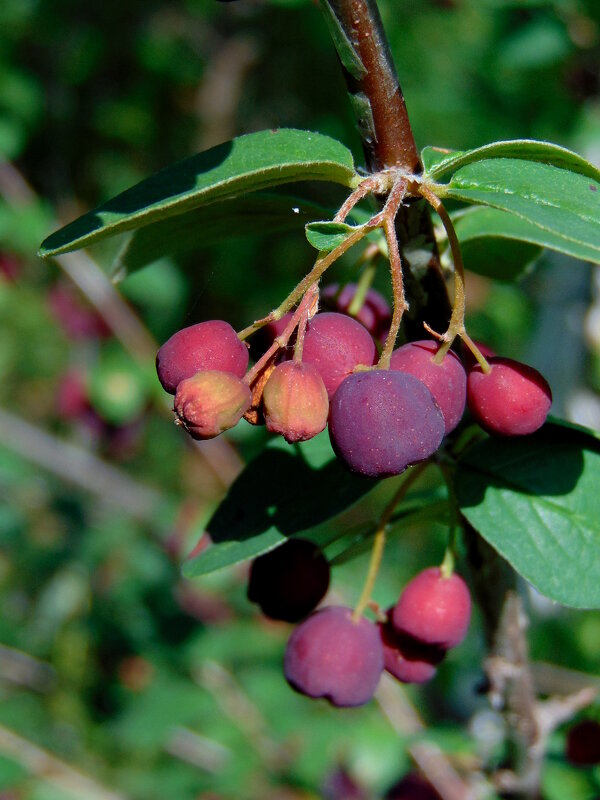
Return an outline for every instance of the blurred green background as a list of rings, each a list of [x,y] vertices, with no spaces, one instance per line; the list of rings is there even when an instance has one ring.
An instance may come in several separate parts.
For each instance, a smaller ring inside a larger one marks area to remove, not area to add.
[[[156,346],[178,328],[208,318],[224,318],[240,329],[276,305],[308,268],[312,254],[301,229],[288,234],[234,238],[177,260],[163,259],[113,286],[106,280],[120,242],[44,264],[35,255],[38,245],[55,228],[160,168],[235,135],[282,125],[317,130],[344,140],[360,160],[360,146],[331,42],[317,5],[306,0],[170,1],[2,0],[0,18],[0,800],[266,798],[380,798],[410,767],[405,745],[421,735],[414,714],[428,726],[426,736],[464,766],[479,757],[501,760],[501,720],[478,694],[484,645],[477,617],[467,642],[442,665],[435,681],[424,689],[394,690],[395,703],[343,712],[292,694],[281,675],[281,658],[289,627],[262,620],[245,598],[245,567],[217,574],[193,584],[180,578],[179,565],[200,539],[205,521],[243,465],[265,444],[265,431],[240,424],[228,437],[192,446],[171,422],[168,404],[152,372]],[[529,137],[555,141],[600,162],[600,5],[597,0],[386,0],[381,7],[419,146],[469,148],[497,139]],[[555,391],[555,413],[600,429],[600,273],[597,268],[547,254],[518,283],[497,283],[468,275],[471,333],[503,354],[527,360],[545,373]],[[536,660],[594,674],[600,667],[600,619],[597,613],[563,610],[530,593],[532,655]],[[415,570],[442,557],[444,530],[413,526],[393,538],[377,592],[388,603]],[[567,766],[561,730],[552,741],[545,775],[546,800],[584,800],[600,794],[600,773]],[[333,598],[355,600],[366,564],[362,558],[334,570]],[[350,526],[377,513],[387,491],[383,485],[338,524]]]

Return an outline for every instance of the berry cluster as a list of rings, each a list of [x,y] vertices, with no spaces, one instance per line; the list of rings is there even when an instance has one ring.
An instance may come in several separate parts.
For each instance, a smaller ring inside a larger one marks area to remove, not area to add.
[[[434,339],[410,342],[392,351],[387,370],[380,366],[376,341],[389,324],[391,312],[384,298],[372,289],[366,294],[356,319],[346,313],[357,288],[351,283],[343,290],[327,288],[322,293],[329,306],[337,302],[337,310],[303,315],[292,311],[260,328],[250,348],[258,363],[247,372],[250,351],[227,322],[215,320],[196,324],[175,333],[160,349],[157,356],[157,373],[165,390],[175,395],[174,409],[179,423],[196,439],[212,438],[236,424],[244,416],[253,424],[265,423],[268,430],[282,435],[288,442],[306,441],[328,426],[333,450],[352,472],[379,479],[404,472],[406,467],[429,458],[461,421],[466,405],[474,419],[491,435],[515,436],[533,433],[544,423],[551,404],[551,391],[545,379],[533,368],[507,358],[493,356],[476,361],[469,351],[463,363],[452,350],[444,351]]]
[[[447,651],[461,643],[467,633],[471,607],[469,592],[462,578],[455,574],[444,576],[439,568],[428,568],[408,582],[397,603],[375,624],[364,617],[356,618],[352,609],[342,606],[327,606],[314,611],[329,587],[329,566],[323,554],[316,545],[306,540],[291,540],[254,561],[251,568],[248,589],[248,599],[258,604],[265,615],[273,619],[295,622],[302,620],[289,638],[284,657],[284,675],[294,689],[312,698],[325,698],[336,706],[356,706],[366,703],[372,698],[384,669],[398,680],[405,683],[423,683],[431,679]]]

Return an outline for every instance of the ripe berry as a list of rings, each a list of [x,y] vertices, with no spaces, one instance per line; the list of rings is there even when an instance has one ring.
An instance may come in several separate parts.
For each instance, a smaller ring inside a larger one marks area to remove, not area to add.
[[[263,406],[266,425],[269,431],[282,434],[288,442],[306,441],[319,433],[326,427],[329,408],[328,396],[322,378],[314,366],[296,361],[287,361],[278,365],[269,378],[264,388],[263,397]]]
[[[258,604],[265,615],[273,619],[294,622],[301,620],[315,608],[327,592],[330,576],[329,564],[318,546],[305,539],[290,539],[279,547],[255,559],[251,565],[247,594],[250,601]]]
[[[375,363],[377,353],[373,339],[365,328],[351,317],[333,312],[319,313],[308,323],[304,341],[302,358],[304,363],[312,364],[318,371],[322,378],[330,399],[340,384],[359,364],[370,366]]]
[[[284,660],[284,674],[291,686],[299,692],[314,698],[324,697],[335,706],[348,707],[362,705],[371,699],[377,686],[383,667],[383,650],[377,627],[365,618],[353,622],[351,608],[333,606],[316,611],[295,629],[287,644]]]
[[[390,368],[411,374],[423,382],[431,392],[443,415],[445,422],[445,434],[451,432],[458,424],[463,414],[466,401],[466,373],[457,355],[451,351],[446,354],[441,364],[434,363],[434,357],[439,348],[439,343],[429,340],[423,340],[409,343],[395,350],[391,357]]]
[[[398,632],[412,637],[422,643],[447,650],[460,644],[465,638],[470,620],[471,604],[469,591],[463,579],[455,573],[448,577],[443,577],[439,567],[426,569],[414,577],[406,586],[392,612],[391,620],[394,627]]]
[[[380,339],[389,328],[392,316],[391,308],[384,296],[374,289],[370,288],[359,311],[354,316],[369,332],[376,339]],[[340,313],[347,314],[356,293],[357,287],[355,283],[346,284],[341,290],[338,283],[325,287],[321,293],[321,298],[324,306]]]
[[[407,466],[427,458],[438,449],[445,432],[444,418],[428,388],[414,376],[401,372],[385,370],[376,370],[352,375],[344,380],[333,398],[330,408],[329,429],[333,449],[350,470],[369,477],[381,478],[401,473]]]
[[[566,757],[573,764],[577,766],[591,766],[600,763],[600,723],[594,720],[584,720],[572,726],[567,733],[566,742]]]
[[[427,682],[435,676],[437,666],[444,657],[445,651],[440,648],[425,645],[411,637],[398,633],[389,622],[378,624],[384,652],[384,669],[401,682],[419,684]]]
[[[511,359],[494,357],[488,360],[492,371],[486,374],[478,364],[469,371],[467,382],[467,401],[470,412],[479,425],[489,433],[501,436],[514,436],[532,434],[544,424],[552,402],[552,394],[549,385],[540,373],[531,367]]]
[[[179,382],[175,396],[174,409],[180,422],[194,439],[209,439],[236,425],[251,404],[251,394],[247,385],[230,373],[211,370],[198,372],[192,377]]]
[[[183,380],[191,377],[198,371],[218,371],[230,373],[240,378],[245,374],[249,359],[247,347],[238,338],[236,333],[228,322],[217,320],[212,320],[190,326],[178,331],[166,341],[158,351],[156,359],[156,367],[159,379],[166,392],[175,394],[178,384]]]

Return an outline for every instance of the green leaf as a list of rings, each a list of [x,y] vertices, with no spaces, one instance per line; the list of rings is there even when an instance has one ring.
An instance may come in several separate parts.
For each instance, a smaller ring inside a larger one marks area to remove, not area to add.
[[[469,450],[459,462],[456,489],[462,512],[479,533],[525,578],[543,594],[565,605],[583,608],[600,608],[600,444],[594,434],[584,429],[549,423],[536,434],[516,440],[487,439]]]
[[[600,262],[600,183],[582,175],[544,164],[513,159],[495,159],[471,164],[456,172],[447,186],[438,188],[440,196],[471,203],[475,203],[506,211],[552,234],[555,249],[574,257],[594,262]]]
[[[452,215],[466,268],[475,273],[499,280],[514,280],[534,261],[540,256],[543,247],[557,247],[557,242],[551,233],[544,230],[509,213],[486,207],[474,207]]]
[[[301,228],[308,221],[321,218],[328,210],[312,202],[290,195],[281,195],[258,192],[250,195],[214,203],[157,222],[139,229],[132,233],[117,256],[112,269],[114,275],[120,277],[133,272],[168,255],[175,255],[193,251],[203,246],[234,237],[279,232]]]
[[[366,75],[367,71],[351,41],[348,37],[334,10],[327,0],[321,0],[320,5],[324,15],[326,23],[333,41],[340,60],[345,69],[357,80],[359,80]]]
[[[600,170],[581,156],[563,147],[547,142],[523,139],[496,142],[468,151],[446,151],[433,147],[425,147],[421,155],[425,175],[434,180],[438,180],[445,175],[474,162],[498,158],[521,159],[533,162],[540,162],[568,170],[599,181],[600,177]]]
[[[280,129],[249,134],[217,146],[167,168],[129,189],[51,235],[41,244],[40,253],[42,257],[54,256],[86,246],[116,233],[137,228],[198,207],[242,194],[296,181],[321,180],[352,186],[355,175],[352,153],[340,142],[321,134],[291,129]]]
[[[303,533],[345,510],[376,486],[376,482],[349,474],[332,452],[327,432],[295,447],[276,440],[251,462],[231,486],[227,495],[209,522],[207,528],[213,542],[212,546],[184,565],[183,572],[187,578],[196,577],[255,557],[272,549],[294,534]],[[318,541],[322,546],[341,534],[331,531]]]
[[[305,229],[306,237],[309,243],[320,252],[330,252],[343,243],[343,242],[349,235],[358,229],[345,223],[330,221],[319,221],[306,224]]]

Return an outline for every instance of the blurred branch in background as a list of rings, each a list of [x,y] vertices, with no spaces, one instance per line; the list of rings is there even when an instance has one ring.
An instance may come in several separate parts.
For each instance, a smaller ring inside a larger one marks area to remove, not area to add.
[[[0,726],[0,753],[13,759],[27,770],[31,775],[46,781],[76,800],[126,800],[125,795],[108,790],[97,783],[84,773],[77,770],[4,726]]]
[[[0,443],[52,473],[92,493],[103,502],[118,506],[137,518],[155,524],[158,511],[165,506],[166,499],[161,493],[134,480],[117,468],[108,464],[90,452],[69,442],[65,442],[5,410],[0,410]]]

